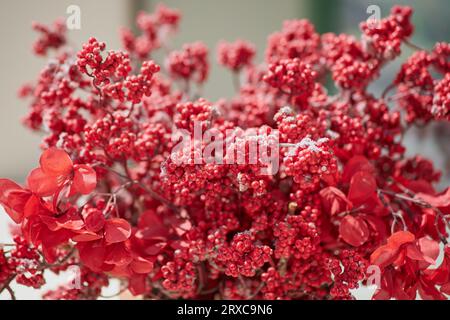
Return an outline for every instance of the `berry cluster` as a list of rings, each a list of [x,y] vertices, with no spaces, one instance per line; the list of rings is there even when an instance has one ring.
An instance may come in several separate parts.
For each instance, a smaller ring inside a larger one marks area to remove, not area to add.
[[[174,51],[169,54],[166,61],[167,67],[172,78],[177,79],[182,79],[187,82],[192,81],[201,84],[207,80],[209,69],[209,64],[207,59],[208,53],[208,48],[201,42],[194,42],[196,43],[185,44],[181,51]]]
[[[241,40],[237,40],[237,41],[233,43],[221,42],[218,47],[218,60],[220,64],[226,67],[235,72],[239,71],[244,67],[251,65],[251,61],[256,53],[255,49],[252,44]]]
[[[353,299],[352,290],[372,280],[368,267],[377,271],[378,287],[374,299],[411,299],[419,295],[424,299],[445,299],[450,292],[450,250],[447,243],[450,211],[450,189],[436,190],[442,173],[424,156],[408,156],[403,138],[410,127],[436,122],[449,126],[450,44],[442,42],[425,51],[412,44],[411,7],[394,7],[387,18],[362,23],[362,37],[317,33],[308,20],[287,20],[280,31],[270,35],[263,63],[255,62],[256,48],[244,40],[218,45],[217,61],[231,72],[237,94],[212,102],[202,97],[202,88],[210,71],[208,48],[200,42],[186,44],[178,51],[167,47],[169,37],[179,28],[180,12],[160,5],[153,14],[139,13],[136,22],[140,35],[122,29],[123,51],[106,51],[106,44],[91,37],[77,54],[67,45],[65,30],[58,22],[53,27],[35,26],[40,35],[35,52],[54,56],[34,82],[21,87],[20,96],[29,102],[30,110],[24,121],[27,127],[44,134],[40,165],[30,173],[24,185],[0,178],[0,203],[17,226],[15,243],[0,245],[0,293],[6,290],[14,297],[11,281],[37,288],[44,284],[46,272],[64,272],[71,266],[79,269],[78,285],[68,284],[43,295],[48,299],[98,299],[111,278],[120,280],[122,291],[148,299]],[[402,64],[399,71],[380,96],[369,91],[370,84],[380,76],[383,65],[399,57],[404,45],[416,49]],[[167,54],[162,67],[151,60],[160,48]],[[324,80],[332,79],[338,93],[329,95]],[[443,263],[434,266],[440,253]]]

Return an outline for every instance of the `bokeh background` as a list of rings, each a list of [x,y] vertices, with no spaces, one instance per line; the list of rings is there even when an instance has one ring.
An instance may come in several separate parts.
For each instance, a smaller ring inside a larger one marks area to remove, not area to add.
[[[210,47],[211,75],[204,91],[206,97],[213,100],[233,95],[233,88],[229,73],[215,63],[215,50],[217,42],[221,40],[233,41],[239,38],[253,42],[259,50],[257,59],[262,62],[267,36],[280,28],[284,19],[307,18],[313,22],[320,33],[329,32],[359,34],[358,24],[370,16],[366,11],[369,5],[379,5],[382,16],[387,16],[393,4],[406,4],[415,7],[414,22],[417,31],[411,41],[425,48],[430,48],[438,41],[450,41],[450,0],[260,0],[94,0],[1,0],[0,5],[0,106],[0,177],[23,181],[29,171],[37,165],[40,152],[39,148],[40,138],[25,129],[20,121],[27,111],[26,103],[17,98],[17,89],[25,82],[33,80],[46,63],[45,59],[33,57],[31,47],[36,35],[31,30],[32,21],[50,23],[58,17],[65,17],[67,6],[78,5],[81,9],[81,30],[68,31],[71,42],[79,48],[91,35],[108,44],[108,48],[120,49],[118,30],[120,26],[134,26],[134,17],[139,10],[151,10],[159,2],[180,9],[183,14],[180,31],[170,45],[178,49],[184,42],[203,40]],[[406,138],[409,155],[420,153],[434,160],[437,167],[444,171],[444,177],[440,187],[449,186],[450,135],[448,126],[437,124],[430,128],[411,130]],[[374,92],[381,92],[387,82],[391,80],[404,57],[386,67],[381,79],[370,88]],[[9,218],[0,210],[0,243],[10,241],[8,233]],[[40,292],[14,285],[18,299],[36,299],[40,297]],[[54,288],[58,281],[66,282],[64,273],[59,278],[53,275],[44,289]],[[370,296],[370,290],[359,290],[356,295],[363,300]],[[411,51],[405,48],[404,56],[410,55]],[[113,284],[111,292],[115,292]],[[0,297],[8,298],[7,294]]]

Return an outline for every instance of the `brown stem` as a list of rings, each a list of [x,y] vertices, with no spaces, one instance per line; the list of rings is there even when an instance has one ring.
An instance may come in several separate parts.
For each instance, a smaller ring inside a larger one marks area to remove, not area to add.
[[[9,291],[11,289],[10,286],[11,282],[16,278],[17,274],[13,274],[13,275],[9,277],[6,281],[0,288],[0,295],[5,289]]]
[[[417,196],[413,192],[405,187],[400,185],[404,191],[408,192],[408,195],[401,194],[387,190],[379,189],[379,192],[386,194],[405,201],[411,202],[423,208],[430,209],[436,212],[435,227],[441,241],[445,244],[448,242],[445,236],[441,232],[438,225],[439,221],[438,217],[442,219],[447,228],[450,228],[449,222],[447,220],[445,216],[440,209],[433,206],[427,202],[422,199],[412,198]]]
[[[141,182],[136,180],[130,179],[132,178],[127,175],[123,174],[113,169],[103,165],[101,165],[101,167],[117,175],[122,178],[127,180],[131,182],[131,183],[139,186],[145,191],[153,198],[159,201],[167,206],[171,209],[176,212],[179,212],[179,208],[169,201]]]
[[[426,49],[422,48],[419,46],[412,43],[408,40],[406,40],[404,41],[405,45],[406,45],[412,49],[419,51],[427,51]]]
[[[386,87],[382,93],[381,98],[383,100],[385,100],[386,97],[389,92],[395,88],[395,84],[393,83],[390,84],[390,85]]]

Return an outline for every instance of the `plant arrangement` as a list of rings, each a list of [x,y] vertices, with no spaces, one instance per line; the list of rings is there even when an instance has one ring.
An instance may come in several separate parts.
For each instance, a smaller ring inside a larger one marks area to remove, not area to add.
[[[63,20],[50,25],[33,24],[39,36],[33,47],[37,56],[52,57],[34,82],[20,88],[20,96],[28,101],[30,110],[24,121],[27,127],[44,135],[39,166],[30,172],[24,186],[7,179],[0,179],[0,203],[13,221],[13,243],[0,245],[0,292],[7,291],[14,297],[11,282],[39,289],[44,283],[47,272],[59,273],[74,267],[79,271],[77,285],[69,283],[43,295],[48,299],[98,299],[111,279],[120,279],[121,290],[147,299],[353,299],[352,290],[362,285],[377,284],[373,299],[446,299],[450,292],[450,247],[447,243],[450,212],[450,189],[435,190],[441,174],[425,156],[406,157],[403,136],[410,127],[450,121],[450,44],[442,42],[427,51],[412,44],[412,8],[395,6],[387,18],[361,23],[361,38],[345,34],[318,34],[308,20],[290,20],[269,37],[263,63],[254,63],[256,48],[245,40],[218,44],[217,61],[231,73],[236,87],[235,97],[212,102],[202,98],[202,88],[209,75],[209,50],[202,42],[188,43],[178,50],[169,48],[169,38],[179,29],[180,12],[160,5],[153,14],[141,12],[136,19],[139,35],[125,28],[121,32],[123,51],[108,50],[106,44],[92,37],[78,50],[70,48]],[[370,93],[369,85],[377,79],[384,66],[399,57],[405,45],[415,49],[380,96]],[[338,93],[331,95],[325,88],[326,81],[331,79]],[[161,49],[167,54],[160,64],[152,59]]]

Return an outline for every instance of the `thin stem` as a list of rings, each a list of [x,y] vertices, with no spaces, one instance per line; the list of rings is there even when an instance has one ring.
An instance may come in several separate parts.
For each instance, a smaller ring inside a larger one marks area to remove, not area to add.
[[[50,268],[59,267],[69,260],[72,256],[75,253],[76,249],[74,246],[65,257],[53,264],[49,264],[45,262],[42,265],[39,269],[39,271],[41,271]]]
[[[395,88],[395,84],[393,83],[390,84],[390,85],[386,87],[382,93],[381,98],[383,100],[385,100],[386,97],[389,92]]]
[[[13,275],[9,277],[3,285],[4,286],[0,287],[0,295],[5,289],[9,291],[10,289],[10,283],[16,278],[17,274],[13,274]]]
[[[233,85],[236,92],[239,93],[240,89],[241,89],[240,72],[238,71],[234,71],[232,74]]]
[[[113,173],[124,179],[125,179],[131,182],[131,184],[134,184],[139,186],[145,191],[153,198],[159,201],[164,204],[170,208],[174,211],[178,212],[179,208],[169,201],[151,189],[141,182],[136,180],[131,179],[130,177],[104,165],[100,165],[104,168],[112,173]]]
[[[409,47],[412,49],[419,51],[427,51],[426,49],[422,48],[419,46],[412,43],[408,40],[405,40],[404,43]]]
[[[131,106],[127,115],[126,118],[130,118],[134,110],[135,106],[134,102]]]
[[[405,187],[400,185],[403,188],[404,192],[407,191],[409,195],[400,194],[387,190],[379,189],[379,192],[386,194],[405,201],[411,202],[419,206],[427,209],[431,209],[437,213],[435,221],[435,226],[441,240],[445,245],[448,242],[445,236],[441,232],[438,225],[439,219],[437,218],[441,218],[446,226],[446,228],[450,228],[449,222],[447,220],[445,216],[440,209],[433,206],[427,202],[422,199],[412,198],[417,196],[413,192]]]
[[[8,285],[6,288],[6,289],[9,293],[10,295],[12,300],[17,300],[14,292],[10,286]]]
[[[8,244],[10,243],[5,244],[1,243],[3,244],[0,244],[0,248],[7,247],[14,247],[17,245],[15,244]]]

